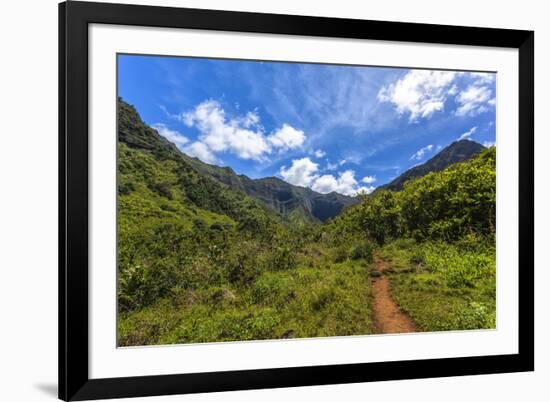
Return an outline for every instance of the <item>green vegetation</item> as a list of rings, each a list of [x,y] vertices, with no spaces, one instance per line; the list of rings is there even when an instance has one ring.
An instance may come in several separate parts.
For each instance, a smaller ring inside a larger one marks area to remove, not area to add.
[[[385,190],[350,201],[337,195],[325,195],[319,201],[324,209],[315,216],[312,211],[294,203],[301,192],[291,187],[290,203],[282,205],[287,188],[273,178],[259,180],[252,184],[228,168],[211,167],[187,156],[143,123],[132,106],[119,101],[118,222],[118,342],[120,346],[368,334],[375,333],[370,277],[375,254],[389,262],[393,296],[423,330],[490,328],[495,326],[495,148],[487,150],[470,160],[406,183],[400,192]],[[268,198],[272,190],[278,197]],[[318,196],[311,194],[308,202]]]
[[[390,274],[393,296],[402,308],[407,311],[421,329],[427,331],[495,328],[495,300],[496,292],[494,243],[485,242],[474,236],[468,236],[466,240],[453,244],[437,241],[418,243],[413,240],[400,239],[384,246],[379,254],[393,266]]]
[[[482,145],[473,141],[467,139],[463,139],[455,142],[442,150],[433,157],[424,163],[413,167],[382,187],[383,188],[396,191],[401,190],[406,182],[412,179],[425,176],[428,173],[441,171],[452,164],[468,160],[480,153],[485,149]]]
[[[496,147],[484,151],[469,161],[454,164],[440,172],[432,172],[421,178],[406,182],[402,190],[398,192],[382,190],[372,196],[363,198],[361,204],[335,219],[331,224],[332,230],[340,234],[361,232],[379,245],[378,256],[388,263],[393,296],[402,309],[408,313],[422,330],[426,331],[495,328],[496,296],[495,206],[496,194],[495,160]]]
[[[321,194],[315,192],[309,188],[294,186],[276,177],[267,177],[254,180],[242,175],[237,175],[230,167],[220,167],[204,163],[197,159],[182,155],[184,159],[200,173],[216,181],[253,198],[269,209],[275,212],[288,221],[299,225],[325,222],[339,214],[346,207],[356,204],[358,200],[354,197],[345,196],[337,193]]]
[[[336,226],[341,226],[348,230],[361,231],[381,245],[389,239],[411,237],[419,241],[429,240],[456,241],[467,235],[476,235],[493,242],[495,230],[496,170],[496,147],[484,151],[472,160],[454,164],[440,172],[432,172],[421,178],[406,182],[402,191],[381,190],[369,197],[364,197],[361,204],[335,219]]]
[[[247,286],[229,284],[198,289],[180,289],[169,298],[160,299],[153,305],[133,314],[123,316],[119,321],[120,345],[137,345],[267,339],[340,335],[367,334],[373,332],[370,316],[370,302],[367,279],[364,266],[356,262],[346,262],[338,264],[329,264],[314,268],[301,267],[288,271],[264,271]]]

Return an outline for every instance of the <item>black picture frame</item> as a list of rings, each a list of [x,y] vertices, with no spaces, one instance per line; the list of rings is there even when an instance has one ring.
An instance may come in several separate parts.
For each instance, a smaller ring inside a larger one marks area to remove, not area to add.
[[[283,387],[513,372],[534,371],[534,45],[534,32],[517,30],[374,21],[192,9],[70,1],[59,5],[59,398],[65,400],[82,400]],[[519,341],[518,354],[318,366],[98,379],[89,379],[88,321],[88,26],[92,23],[158,27],[187,28],[206,30],[312,36],[513,48],[519,51],[519,298]]]

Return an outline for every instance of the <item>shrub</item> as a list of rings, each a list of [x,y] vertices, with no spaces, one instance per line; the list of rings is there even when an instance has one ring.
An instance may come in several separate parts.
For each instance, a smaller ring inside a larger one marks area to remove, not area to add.
[[[426,243],[422,248],[423,254],[426,264],[431,271],[437,273],[443,278],[446,285],[452,288],[471,287],[475,286],[477,280],[483,277],[494,276],[495,268],[495,260],[494,253],[490,252],[476,252],[461,250],[456,246],[448,243],[440,242]]]
[[[293,269],[296,265],[296,260],[297,260],[295,251],[290,247],[285,245],[276,247],[270,254],[270,268],[276,271]]]
[[[460,237],[463,227],[464,223],[462,219],[456,218],[450,218],[430,223],[428,229],[428,238],[435,239],[440,239],[446,241],[451,241],[456,239]]]
[[[167,198],[171,200],[173,199],[173,195],[169,184],[161,182],[154,182],[149,184],[149,186],[150,190],[154,192],[163,197]]]
[[[225,262],[228,279],[231,283],[239,285],[250,285],[262,272],[260,261],[258,244],[252,241],[246,241],[238,244],[227,255]]]
[[[135,191],[136,189],[135,183],[131,181],[126,181],[122,182],[121,180],[118,185],[118,194],[121,195],[127,195]]]
[[[164,211],[173,212],[177,212],[177,208],[167,203],[164,203],[160,205],[160,208]]]
[[[415,243],[414,239],[408,238],[398,238],[393,242],[393,246],[397,247],[398,249],[405,250],[409,249],[415,245]]]
[[[257,279],[251,288],[249,293],[251,302],[254,304],[268,304],[274,306],[283,305],[288,300],[292,298],[292,294],[295,292],[295,283],[287,276],[277,273],[264,273]]]
[[[118,277],[118,300],[119,310],[123,312],[137,309],[151,302],[155,296],[154,284],[151,283],[148,270],[142,265],[138,264],[131,266],[124,270],[119,270]]]
[[[355,260],[364,259],[368,263],[372,263],[375,245],[367,239],[355,240],[350,238],[340,240],[339,244],[333,249],[333,258],[334,262],[339,263],[349,260]]]
[[[334,288],[324,288],[318,293],[312,302],[311,306],[314,311],[319,311],[327,307],[331,303],[335,300],[336,296]]]
[[[372,263],[373,257],[374,246],[371,241],[365,240],[361,240],[363,241],[358,241],[352,246],[349,254],[349,258],[353,260],[365,259],[367,263]]]
[[[251,337],[251,339],[270,339],[276,338],[275,330],[280,322],[280,316],[274,309],[269,308],[261,310],[257,315],[250,318],[246,321],[246,325],[249,329]]]
[[[414,253],[410,258],[411,265],[412,264],[418,265],[422,264],[425,264],[425,260],[423,255],[420,253]]]
[[[478,156],[468,161],[454,164],[442,171],[431,173],[421,178],[407,182],[400,193],[399,200],[401,207],[401,216],[404,229],[417,239],[439,239],[449,241],[454,241],[467,234],[474,232],[484,236],[494,233],[495,225],[496,179],[496,149],[492,148],[483,152]]]
[[[333,256],[334,262],[339,263],[347,260],[348,258],[348,249],[349,248],[344,245],[340,245],[335,248],[334,248],[333,252],[334,258]]]
[[[359,219],[366,234],[380,245],[384,244],[387,239],[395,238],[399,233],[401,207],[398,196],[393,192],[386,190],[382,190],[372,197],[365,197],[359,208]]]
[[[450,320],[450,328],[459,328],[464,330],[477,329],[481,329],[496,328],[496,317],[495,310],[489,308],[484,304],[476,302],[470,302],[467,307],[458,312],[454,313]]]
[[[351,231],[361,231],[382,246],[387,240],[402,236],[411,237],[417,241],[434,240],[455,241],[469,233],[475,233],[485,237],[494,236],[496,217],[495,213],[496,191],[495,168],[496,150],[492,147],[471,160],[454,164],[439,172],[432,172],[420,178],[407,181],[401,191],[397,192],[381,189],[372,195],[363,197],[359,205],[346,212],[332,223],[336,236]]]

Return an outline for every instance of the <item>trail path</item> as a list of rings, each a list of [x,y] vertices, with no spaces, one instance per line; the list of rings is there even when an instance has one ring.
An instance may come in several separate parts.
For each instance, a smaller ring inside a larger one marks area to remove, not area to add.
[[[376,328],[379,333],[404,333],[415,332],[418,330],[416,325],[412,319],[404,312],[400,308],[398,304],[392,299],[390,288],[390,281],[385,272],[386,267],[386,263],[377,256],[374,261],[375,265],[374,271],[379,272],[380,276],[373,276],[372,283],[374,321]]]

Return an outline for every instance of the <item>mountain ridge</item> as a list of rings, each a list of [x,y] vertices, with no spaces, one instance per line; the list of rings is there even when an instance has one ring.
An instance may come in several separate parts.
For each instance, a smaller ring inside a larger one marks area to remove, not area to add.
[[[279,178],[272,176],[256,179],[252,179],[243,174],[238,174],[229,167],[220,167],[208,164],[184,154],[184,158],[190,162],[198,171],[234,188],[238,188],[248,195],[260,201],[286,218],[293,220],[299,219],[312,223],[325,222],[337,215],[345,208],[358,202],[358,198],[346,196],[335,192],[324,194],[319,193],[306,187],[292,185]]]
[[[199,173],[234,190],[238,191],[258,201],[287,220],[295,222],[314,223],[325,222],[339,214],[345,208],[360,201],[357,197],[350,197],[333,192],[326,194],[319,193],[306,187],[295,186],[276,177],[268,177],[257,179],[252,179],[243,174],[238,174],[230,167],[222,167],[208,164],[186,154],[152,128],[143,121],[134,107],[119,97],[119,141],[133,148],[137,148],[149,151],[161,159],[180,159],[184,161]]]
[[[119,109],[125,112],[119,114],[119,140],[131,147],[147,150],[162,159],[172,159],[184,161],[200,174],[222,185],[250,197],[290,222],[317,223],[324,223],[340,214],[345,208],[359,203],[361,197],[352,197],[333,192],[325,194],[319,193],[307,187],[295,186],[275,176],[254,179],[236,172],[229,166],[222,167],[206,163],[179,150],[172,142],[160,135],[158,131],[144,123],[134,107],[119,98]],[[424,163],[411,168],[389,182],[378,187],[375,193],[383,189],[399,191],[407,181],[422,177],[429,173],[441,171],[452,164],[468,160],[487,148],[472,140],[459,140],[450,144]]]
[[[483,145],[471,140],[464,139],[455,141],[450,144],[424,163],[414,166],[403,173],[388,183],[378,187],[377,190],[385,189],[395,191],[401,190],[406,182],[410,180],[422,177],[432,172],[438,172],[443,170],[450,165],[468,160],[486,149]]]

